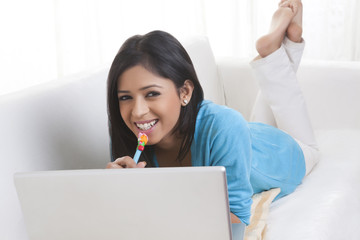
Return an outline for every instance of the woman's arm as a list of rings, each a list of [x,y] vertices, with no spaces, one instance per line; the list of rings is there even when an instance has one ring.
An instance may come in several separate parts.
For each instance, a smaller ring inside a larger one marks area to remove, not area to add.
[[[211,161],[210,165],[220,166],[224,166],[226,170],[229,197],[230,209],[232,216],[232,222],[237,223],[241,221],[246,224],[249,224],[253,190],[250,181],[251,162],[252,158],[251,139],[251,134],[247,123],[239,113],[233,110],[225,109],[216,114],[209,137],[210,138],[211,152],[210,157]]]

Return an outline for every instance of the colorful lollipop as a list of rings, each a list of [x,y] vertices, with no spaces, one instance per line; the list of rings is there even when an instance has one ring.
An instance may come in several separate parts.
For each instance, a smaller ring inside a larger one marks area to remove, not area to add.
[[[138,161],[140,157],[141,153],[144,149],[147,142],[148,142],[148,138],[146,134],[144,133],[139,133],[138,138],[138,143],[137,147],[136,152],[133,159],[134,159],[135,163],[138,163]]]

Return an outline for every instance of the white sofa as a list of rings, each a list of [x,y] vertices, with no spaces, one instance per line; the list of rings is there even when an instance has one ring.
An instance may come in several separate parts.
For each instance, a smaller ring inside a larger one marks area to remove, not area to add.
[[[294,193],[271,204],[268,222],[267,239],[360,239],[360,153],[360,62],[335,62],[303,61],[299,70],[298,76],[307,101],[310,115],[322,153],[321,161],[297,189]],[[99,69],[59,81],[54,81],[12,94],[0,96],[0,157],[1,161],[0,174],[0,239],[22,240],[27,239],[22,215],[13,182],[13,174],[17,172],[38,170],[103,168],[109,160],[109,143],[107,125],[106,98],[106,81],[108,69]],[[205,92],[205,97],[220,104],[225,104],[238,110],[248,119],[258,90],[248,63],[250,59],[244,60],[231,58],[215,60],[207,39],[202,36],[183,41],[192,58]]]

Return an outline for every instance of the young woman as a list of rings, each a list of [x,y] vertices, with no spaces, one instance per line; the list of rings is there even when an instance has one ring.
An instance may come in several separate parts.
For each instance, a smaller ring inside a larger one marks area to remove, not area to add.
[[[109,130],[111,139],[112,159],[107,168],[159,167],[184,166],[225,166],[226,170],[232,222],[242,222],[249,224],[252,194],[280,186],[281,192],[279,198],[292,192],[317,161],[318,152],[303,97],[297,83],[295,74],[304,48],[301,23],[302,8],[301,1],[296,1],[282,1],[273,17],[270,33],[259,39],[257,43],[258,56],[251,64],[258,79],[261,92],[254,111],[254,121],[274,122],[270,117],[274,117],[278,128],[259,122],[247,123],[239,112],[226,107],[218,105],[203,99],[203,92],[190,58],[180,43],[168,33],[155,31],[142,36],[135,36],[128,39],[123,45],[116,56],[111,67],[108,78],[108,102]],[[137,145],[137,137],[140,132],[146,133],[150,139],[137,165],[132,158]],[[262,114],[260,110],[271,108],[270,116]]]

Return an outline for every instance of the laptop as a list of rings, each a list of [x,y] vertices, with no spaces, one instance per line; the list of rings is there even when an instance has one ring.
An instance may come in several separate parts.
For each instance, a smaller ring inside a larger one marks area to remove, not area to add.
[[[185,240],[212,240],[243,239],[245,224],[231,224],[230,219],[225,167],[180,167],[178,168],[118,169],[74,170],[31,172],[27,173],[15,173],[14,179],[28,234],[29,240],[70,240],[74,239],[99,240],[128,239]]]

